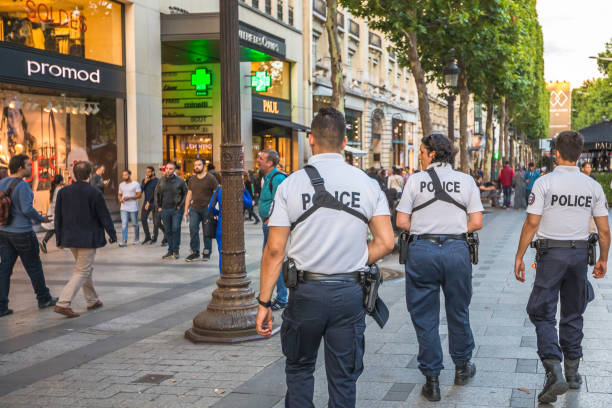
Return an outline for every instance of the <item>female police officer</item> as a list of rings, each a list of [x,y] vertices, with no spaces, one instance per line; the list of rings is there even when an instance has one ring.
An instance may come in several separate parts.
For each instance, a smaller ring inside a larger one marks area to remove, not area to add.
[[[471,176],[453,170],[454,153],[450,141],[443,134],[433,134],[422,138],[419,157],[422,167],[429,169],[418,173],[409,178],[398,207],[397,226],[411,233],[406,263],[406,300],[419,343],[418,361],[420,370],[427,377],[421,393],[432,402],[441,400],[438,377],[443,367],[443,356],[439,334],[439,292],[441,287],[444,293],[448,328],[450,354],[456,367],[455,384],[464,385],[475,375],[476,367],[470,360],[475,346],[469,320],[469,308],[472,292],[472,270],[466,234],[482,228],[482,207],[479,190]],[[433,194],[439,186],[448,194]]]
[[[320,109],[312,122],[309,140],[313,155],[304,169],[292,174],[278,187],[269,220],[270,230],[262,261],[259,306],[256,322],[258,334],[271,336],[272,322],[270,298],[284,258],[286,245],[289,238],[288,256],[300,272],[300,282],[291,289],[288,307],[284,310],[281,331],[282,350],[286,357],[286,372],[287,394],[285,398],[286,407],[306,408],[313,407],[314,373],[318,350],[322,338],[325,345],[325,364],[329,387],[329,407],[354,408],[356,400],[356,382],[363,369],[365,317],[363,288],[359,285],[361,272],[393,249],[394,241],[387,200],[377,183],[359,169],[345,163],[341,152],[346,144],[344,116],[333,108]],[[367,243],[368,227],[375,238]],[[292,287],[292,279],[287,279],[287,286]]]

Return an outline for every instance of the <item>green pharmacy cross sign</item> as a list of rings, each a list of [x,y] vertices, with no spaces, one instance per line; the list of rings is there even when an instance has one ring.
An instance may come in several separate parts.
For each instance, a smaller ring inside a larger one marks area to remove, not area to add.
[[[271,76],[265,71],[256,71],[255,75],[251,76],[251,86],[254,88],[256,92],[266,92],[271,85]]]
[[[191,84],[195,87],[197,96],[207,96],[209,89],[212,84],[212,75],[207,68],[197,68],[191,76]]]

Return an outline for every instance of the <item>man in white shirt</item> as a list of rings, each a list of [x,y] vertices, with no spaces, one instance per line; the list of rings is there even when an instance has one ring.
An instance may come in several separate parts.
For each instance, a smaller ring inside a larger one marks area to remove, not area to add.
[[[127,169],[122,172],[123,181],[119,185],[118,199],[121,205],[120,209],[122,225],[122,241],[119,245],[121,248],[127,246],[128,232],[128,221],[131,221],[134,227],[135,237],[135,245],[140,243],[139,238],[138,209],[138,201],[142,193],[141,187],[139,183],[131,179],[131,171]]]

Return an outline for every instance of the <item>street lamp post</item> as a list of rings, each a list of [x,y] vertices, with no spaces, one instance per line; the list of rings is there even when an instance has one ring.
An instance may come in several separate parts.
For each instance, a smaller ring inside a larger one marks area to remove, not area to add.
[[[221,94],[222,139],[221,152],[222,184],[223,188],[222,201],[223,217],[222,221],[223,257],[221,278],[217,282],[218,288],[212,293],[212,299],[205,310],[201,312],[194,318],[192,328],[185,332],[185,337],[195,343],[233,343],[264,338],[256,334],[255,321],[258,305],[246,273],[245,258],[242,194],[244,189],[242,178],[242,147],[240,141],[240,90],[238,20],[238,0],[220,0],[220,52],[221,74],[224,78]]]
[[[454,55],[455,49],[450,49],[450,59],[443,72],[446,86],[449,90],[449,93],[447,97],[448,113],[448,136],[452,144],[454,144],[454,107],[455,97],[454,90],[457,86],[458,78],[460,70],[454,61]]]

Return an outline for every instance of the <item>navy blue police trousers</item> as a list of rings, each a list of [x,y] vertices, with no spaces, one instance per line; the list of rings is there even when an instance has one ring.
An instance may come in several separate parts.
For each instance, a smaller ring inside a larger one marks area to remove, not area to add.
[[[456,366],[463,366],[470,361],[474,347],[474,341],[469,319],[469,309],[472,293],[472,269],[467,242],[459,240],[446,240],[436,243],[429,240],[415,240],[410,244],[405,268],[406,274],[406,302],[417,336],[419,351],[417,358],[421,372],[426,376],[438,376],[443,368],[443,353],[439,336],[440,288],[444,292],[450,354]]]
[[[292,408],[306,408],[313,407],[314,377],[315,365],[321,340],[324,339],[325,365],[328,383],[329,408],[341,408],[354,407],[356,402],[356,382],[363,370],[365,311],[363,304],[363,288],[356,283],[309,281],[298,285],[296,289],[291,289],[288,306],[283,313],[283,322],[281,328],[282,351],[286,358],[286,376],[287,392],[284,406]]]
[[[537,338],[538,354],[541,359],[554,359],[562,361],[563,355],[572,360],[582,357],[582,351],[581,342],[583,338],[583,315],[589,299],[587,278],[588,262],[588,249],[576,248],[549,248],[547,253],[543,254],[537,263],[536,275],[534,285],[526,309],[531,321],[535,325]],[[560,297],[561,307],[559,331],[557,334],[556,321],[557,305]]]

